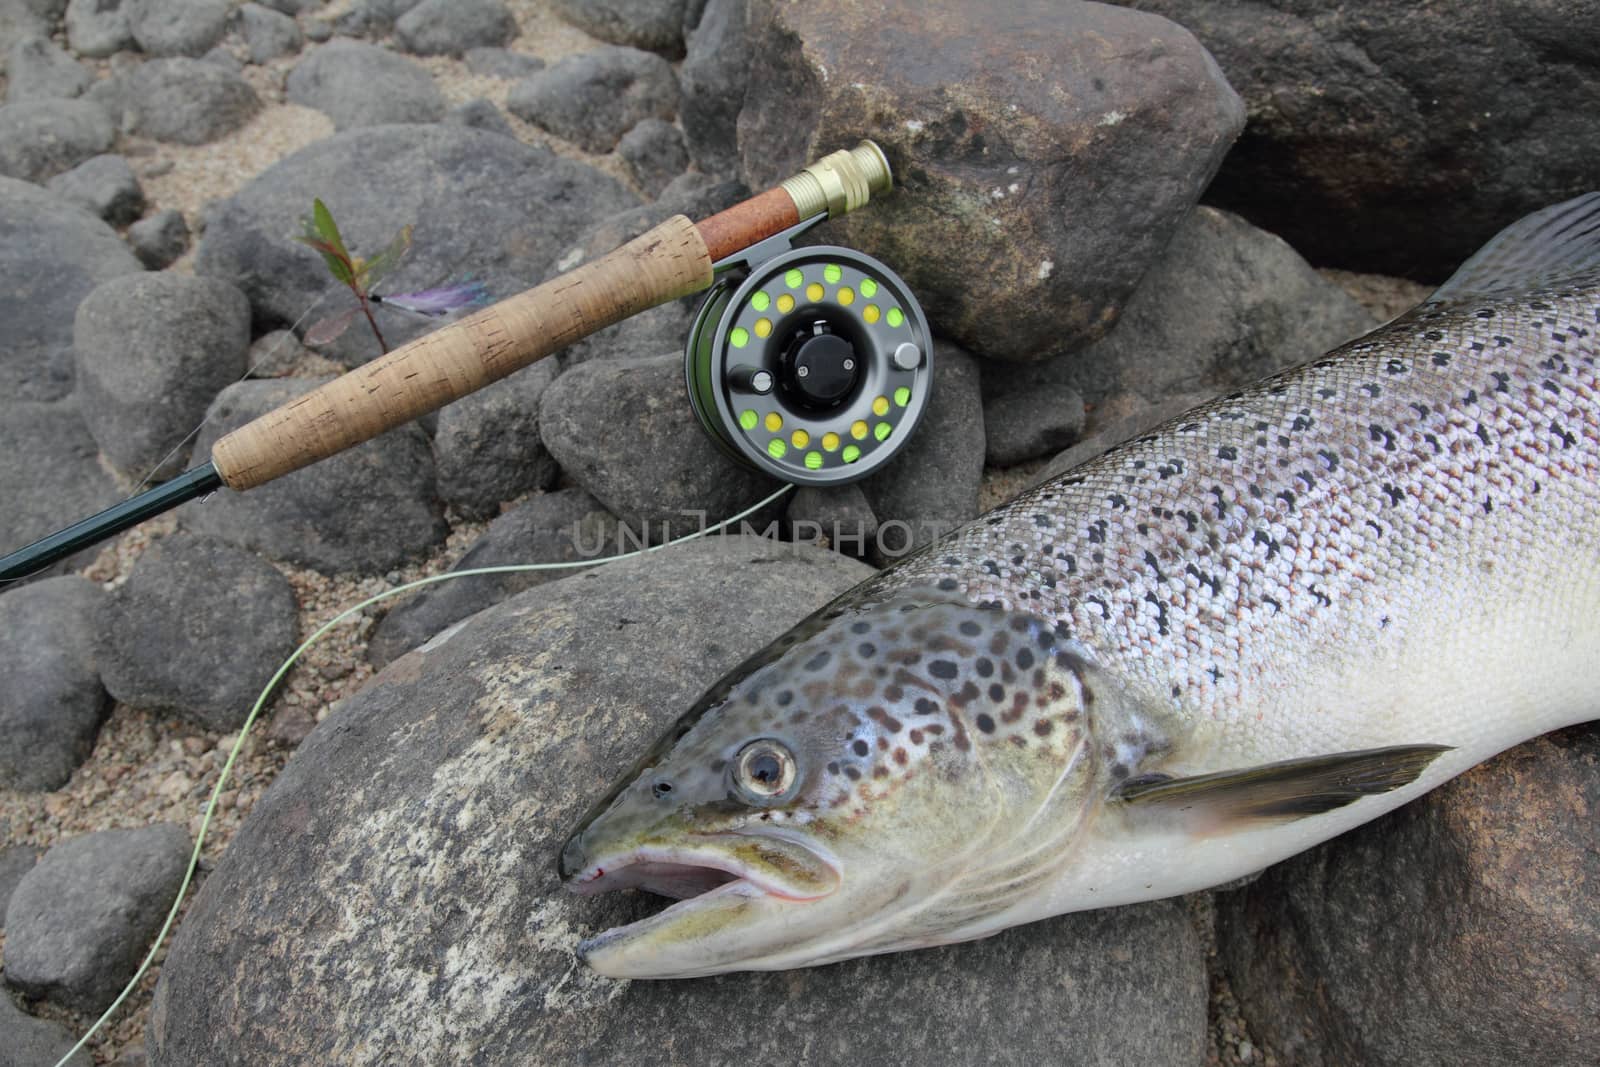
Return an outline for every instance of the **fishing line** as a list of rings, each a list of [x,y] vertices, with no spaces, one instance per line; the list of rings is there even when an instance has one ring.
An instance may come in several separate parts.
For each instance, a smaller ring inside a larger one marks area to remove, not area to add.
[[[409,582],[367,598],[345,609],[321,625],[284,660],[262,689],[240,729],[207,802],[180,887],[155,940],[133,977],[113,1002],[64,1056],[56,1063],[56,1067],[66,1067],[67,1061],[87,1044],[131,994],[148,971],[174,923],[198,865],[205,839],[221,794],[252,727],[276,686],[304,654],[337,625],[373,605],[418,588],[463,577],[588,567],[633,558],[702,538],[754,515],[794,488],[794,484],[784,484],[769,496],[727,519],[664,543],[598,559],[486,567],[443,573]]]

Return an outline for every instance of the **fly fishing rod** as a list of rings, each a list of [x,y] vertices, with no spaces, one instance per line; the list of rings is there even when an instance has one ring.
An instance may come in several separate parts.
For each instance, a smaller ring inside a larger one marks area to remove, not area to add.
[[[884,265],[853,250],[832,246],[793,247],[792,240],[822,220],[857,209],[893,186],[889,163],[876,143],[830,154],[779,185],[698,223],[677,215],[607,255],[418,338],[279,407],[216,441],[209,460],[165,483],[1,558],[0,581],[18,578],[221,486],[243,492],[340,452],[463,397],[599,330],[667,301],[709,289],[690,335],[684,366],[691,405],[702,426],[730,457],[792,483],[826,485],[855,481],[881,466],[906,442],[926,406],[931,386],[931,336],[923,312],[903,281]]]

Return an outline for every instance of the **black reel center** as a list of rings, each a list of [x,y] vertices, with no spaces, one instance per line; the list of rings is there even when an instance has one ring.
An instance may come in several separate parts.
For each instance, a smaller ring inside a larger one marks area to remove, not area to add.
[[[852,341],[834,330],[827,320],[819,317],[793,332],[780,361],[783,385],[798,402],[813,409],[826,409],[835,406],[849,394],[860,379],[861,360]]]

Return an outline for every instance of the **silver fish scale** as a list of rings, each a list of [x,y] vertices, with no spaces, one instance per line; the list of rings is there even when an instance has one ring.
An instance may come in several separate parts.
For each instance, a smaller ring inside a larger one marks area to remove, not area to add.
[[[1384,329],[1248,390],[1208,404],[1019,497],[889,570],[859,593],[873,599],[907,587],[931,585],[1048,618],[1153,697],[1221,721],[1276,682],[1285,652],[1404,627],[1406,612],[1389,608],[1401,575],[1419,576],[1440,553],[1475,551],[1474,526],[1517,531],[1511,550],[1536,548],[1542,533],[1575,523],[1600,524],[1600,407],[1595,332],[1600,325],[1600,278],[1509,301],[1424,306]]]

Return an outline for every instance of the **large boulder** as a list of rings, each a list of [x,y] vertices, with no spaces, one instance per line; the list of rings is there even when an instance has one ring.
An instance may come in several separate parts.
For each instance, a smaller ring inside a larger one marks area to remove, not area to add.
[[[554,855],[570,825],[706,685],[790,625],[871,571],[827,550],[740,538],[682,546],[543,586],[479,615],[447,639],[398,660],[313,733],[257,805],[197,897],[167,957],[151,1017],[148,1050],[154,1067],[201,1063],[615,1063],[694,1064],[781,1058],[794,1064],[899,1061],[968,1063],[977,1048],[992,1063],[1198,1063],[1204,1050],[1205,978],[1197,942],[1181,911],[1170,904],[1071,917],[967,945],[781,974],[737,974],[711,980],[620,983],[593,975],[573,957],[576,938],[639,911],[637,899],[578,899],[557,886]]]
[[[142,272],[141,266],[111,227],[80,208],[28,182],[0,177],[0,315],[5,341],[0,350],[0,402],[58,399],[71,391],[73,378],[73,319],[78,303],[100,283],[121,275]]]
[[[76,576],[64,576],[30,584],[0,599],[0,789],[49,790],[61,788],[89,754],[110,704],[96,665],[97,624],[103,593],[95,585]]]
[[[1504,754],[1388,816],[1270,869],[1245,890],[1218,896],[1219,949],[1246,1019],[1289,1062],[1315,1067],[1357,1063],[1378,1067],[1448,1067],[1469,1063],[1535,1063],[1557,1067],[1590,1065],[1600,1041],[1600,834],[1600,728],[1592,725],[1552,734]]]
[[[1304,0],[1128,0],[1130,6],[1164,14],[1188,27],[1209,48],[1248,106],[1249,124],[1208,193],[1208,199],[1283,237],[1313,262],[1440,281],[1500,228],[1538,208],[1600,187],[1600,129],[1591,119],[1600,109],[1600,22],[1587,7],[1560,0],[1483,3],[1478,0],[1367,0],[1359,4],[1308,3]]]
[[[90,436],[76,401],[72,398],[54,403],[0,403],[0,454],[6,457],[0,469],[0,542],[8,553],[114,504],[120,498],[115,483],[99,464],[97,446]],[[42,574],[57,574],[82,562],[94,549],[41,570]],[[0,596],[13,586],[0,583]]]
[[[905,275],[936,330],[979,356],[1034,361],[1079,347],[1104,333],[1210,179],[1245,119],[1243,106],[1207,52],[1187,31],[1159,17],[1101,4],[1035,0],[856,3],[849,0],[770,0],[768,17],[748,37],[755,63],[737,124],[742,175],[752,188],[766,188],[822,155],[870,136],[885,150],[898,180],[894,196],[828,224],[824,235],[879,256]]]
[[[397,125],[351,130],[318,142],[274,164],[211,212],[196,259],[196,272],[229,280],[247,292],[261,326],[294,323],[313,303],[326,296],[320,315],[342,310],[350,296],[332,279],[319,255],[294,239],[315,198],[327,202],[352,253],[369,256],[386,246],[405,224],[415,225],[412,251],[381,288],[388,293],[432,288],[469,270],[498,299],[536,284],[583,229],[597,219],[637,205],[639,200],[613,179],[592,168],[493,133],[453,126]],[[387,338],[393,345],[433,325],[379,314]],[[340,340],[354,346],[345,356],[358,360],[378,353],[371,332],[356,326]]]

